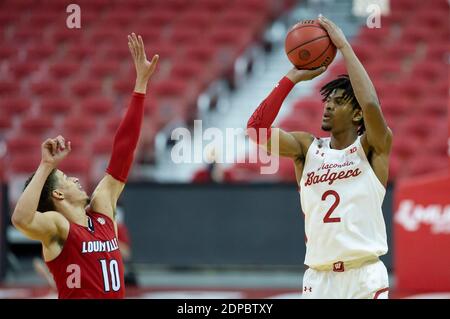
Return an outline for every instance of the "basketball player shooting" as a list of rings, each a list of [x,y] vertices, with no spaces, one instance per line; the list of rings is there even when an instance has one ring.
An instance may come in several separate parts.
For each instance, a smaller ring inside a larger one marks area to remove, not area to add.
[[[123,298],[125,293],[124,280],[124,269],[121,255],[119,251],[115,218],[116,203],[125,185],[133,159],[133,155],[139,138],[144,111],[144,101],[148,82],[155,70],[159,58],[156,54],[149,63],[146,57],[142,38],[132,33],[128,38],[128,44],[137,73],[135,86],[131,101],[114,137],[112,154],[105,175],[90,198],[82,188],[77,178],[67,176],[62,171],[57,169],[58,165],[71,151],[71,143],[60,136],[53,139],[48,139],[41,145],[42,157],[39,167],[26,183],[25,188],[18,201],[12,216],[13,225],[28,237],[42,243],[44,259],[55,281],[59,298]]]
[[[260,133],[256,136],[257,143],[271,153],[274,143],[279,143],[278,155],[291,158],[294,162],[296,177],[300,187],[301,206],[305,215],[306,250],[305,263],[308,267],[303,278],[303,298],[388,298],[388,276],[386,268],[379,257],[387,252],[387,242],[385,224],[381,209],[388,177],[389,156],[392,142],[392,133],[385,122],[373,84],[341,30],[329,19],[319,16],[318,22],[327,32],[333,43],[342,54],[348,73],[324,85],[320,91],[325,104],[321,128],[332,136],[318,139],[308,132],[286,132],[278,128],[271,128],[283,101],[295,84],[312,79],[324,72],[326,67],[314,70],[299,70],[293,67],[259,106],[248,121],[247,128],[251,131]]]

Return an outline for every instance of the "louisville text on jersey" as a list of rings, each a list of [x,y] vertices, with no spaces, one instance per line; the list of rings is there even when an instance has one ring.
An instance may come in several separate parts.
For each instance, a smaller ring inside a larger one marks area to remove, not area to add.
[[[103,252],[111,252],[119,249],[118,244],[118,242],[116,238],[113,239],[108,241],[92,241],[82,242],[82,253]]]

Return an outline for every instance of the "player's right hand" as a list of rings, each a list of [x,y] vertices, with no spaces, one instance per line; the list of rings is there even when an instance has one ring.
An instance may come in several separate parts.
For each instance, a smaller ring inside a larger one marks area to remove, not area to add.
[[[128,35],[128,46],[133,58],[136,70],[138,80],[147,82],[154,72],[160,55],[155,54],[150,62],[148,61],[146,56],[145,49],[142,37],[140,35],[138,36],[134,33],[130,34],[132,35]]]
[[[287,73],[286,77],[290,79],[295,84],[301,81],[307,81],[312,79],[318,76],[324,72],[325,72],[326,68],[327,67],[323,66],[322,67],[312,70],[300,70],[295,67],[294,67]]]
[[[61,161],[70,153],[71,149],[71,145],[70,141],[66,142],[64,138],[60,135],[57,137],[52,139],[48,139],[42,144],[41,148],[42,154],[42,158],[41,162],[45,164],[50,165],[55,169]]]

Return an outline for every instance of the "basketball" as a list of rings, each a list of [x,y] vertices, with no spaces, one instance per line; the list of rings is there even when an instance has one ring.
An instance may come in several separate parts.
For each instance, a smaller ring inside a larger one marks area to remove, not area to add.
[[[285,51],[288,58],[293,65],[299,69],[315,69],[323,66],[327,66],[334,60],[336,53],[336,48],[329,37],[325,29],[315,20],[304,20],[292,26],[286,36],[285,43]]]

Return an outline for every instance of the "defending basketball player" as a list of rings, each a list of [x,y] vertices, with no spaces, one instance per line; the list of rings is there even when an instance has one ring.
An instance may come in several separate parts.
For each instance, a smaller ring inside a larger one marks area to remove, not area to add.
[[[341,30],[331,20],[320,16],[318,21],[327,31],[333,43],[343,56],[349,76],[340,76],[321,88],[324,104],[322,129],[331,133],[329,138],[317,138],[306,132],[286,132],[278,128],[270,127],[279,111],[283,101],[295,84],[310,80],[325,71],[325,67],[314,70],[290,70],[248,120],[248,131],[261,131],[256,141],[270,152],[274,143],[279,143],[278,155],[291,158],[294,162],[296,175],[300,188],[301,206],[305,215],[306,249],[305,263],[308,267],[303,280],[303,297],[308,298],[388,298],[388,273],[379,257],[388,251],[384,218],[381,209],[388,177],[389,156],[392,142],[392,133],[385,122],[373,84]]]
[[[42,243],[44,259],[55,281],[59,298],[123,298],[125,293],[124,280],[124,271],[122,257],[119,251],[115,218],[116,203],[125,185],[133,159],[133,155],[138,141],[144,112],[144,101],[148,82],[154,72],[159,57],[155,54],[150,63],[146,58],[143,39],[133,33],[128,38],[128,45],[133,58],[137,74],[135,87],[126,114],[122,120],[114,138],[112,154],[105,175],[90,198],[82,188],[77,178],[67,176],[61,171],[57,169],[58,165],[71,152],[71,144],[61,136],[47,140],[41,145],[42,157],[41,162],[35,173],[27,182],[24,190],[17,203],[12,218],[13,225],[31,239],[38,240]]]

